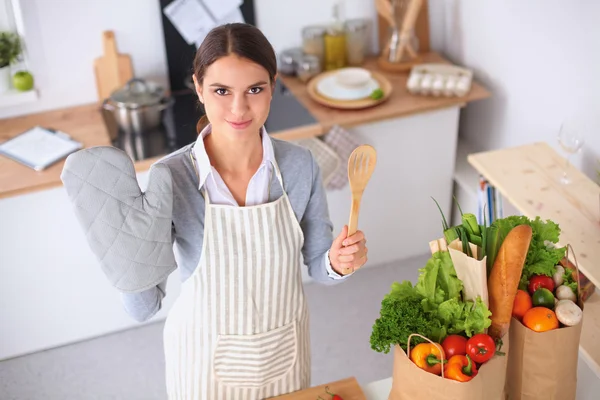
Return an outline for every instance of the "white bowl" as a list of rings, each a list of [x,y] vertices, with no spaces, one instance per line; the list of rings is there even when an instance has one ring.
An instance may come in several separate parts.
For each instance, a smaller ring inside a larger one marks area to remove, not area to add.
[[[361,68],[345,68],[338,71],[335,75],[337,83],[342,86],[352,88],[360,88],[366,86],[370,82],[372,78],[371,74],[368,70]]]
[[[370,78],[366,83],[367,84],[357,87],[350,87],[341,85],[338,83],[335,75],[331,75],[320,80],[316,85],[317,92],[326,97],[335,100],[339,100],[348,101],[364,99],[369,97],[372,92],[380,86],[378,82],[374,78]]]

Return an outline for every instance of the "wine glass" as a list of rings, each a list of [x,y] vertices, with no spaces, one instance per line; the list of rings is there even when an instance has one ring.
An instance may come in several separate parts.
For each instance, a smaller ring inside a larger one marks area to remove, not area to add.
[[[570,184],[571,180],[567,173],[570,162],[569,161],[571,155],[577,153],[583,146],[585,142],[581,127],[574,124],[573,121],[566,120],[561,125],[557,138],[560,145],[567,154],[565,168],[563,172],[563,175],[559,181],[563,184]]]

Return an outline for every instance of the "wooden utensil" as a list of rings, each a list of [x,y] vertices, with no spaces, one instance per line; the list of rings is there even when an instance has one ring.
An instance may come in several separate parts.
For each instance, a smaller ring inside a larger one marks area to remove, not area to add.
[[[323,399],[331,399],[331,395],[327,394],[327,392],[336,394],[345,400],[366,400],[364,393],[355,378],[351,377],[337,381],[317,386],[312,387],[285,395],[272,398],[270,399],[275,400],[317,400],[319,396]]]
[[[369,145],[359,145],[351,154],[348,161],[348,173],[349,183],[352,194],[352,199],[350,217],[348,227],[348,237],[354,234],[357,230],[358,220],[361,201],[363,193],[375,167],[377,158],[375,149]],[[354,271],[351,269],[344,269],[342,274],[346,275]]]
[[[403,58],[404,49],[408,52],[411,58],[417,58],[417,54],[410,41],[411,37],[411,33],[414,29],[417,18],[422,6],[423,0],[410,0],[402,23],[400,35],[400,45],[396,55],[396,59],[394,61],[398,62]]]
[[[128,55],[118,53],[114,33],[113,31],[103,31],[103,38],[104,55],[95,59],[94,65],[99,102],[108,98],[113,91],[125,85],[133,76],[133,71],[131,59]]]

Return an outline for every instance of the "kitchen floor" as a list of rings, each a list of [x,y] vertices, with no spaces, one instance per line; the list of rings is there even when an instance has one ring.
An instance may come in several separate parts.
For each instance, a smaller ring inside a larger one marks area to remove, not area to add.
[[[0,363],[0,399],[5,400],[62,400],[113,399],[142,400],[165,399],[163,354],[162,349],[162,321],[95,339],[6,361]],[[379,313],[381,298],[388,292],[392,282],[407,279],[416,281],[418,271],[428,259],[424,256],[361,270],[345,283],[333,286],[325,286],[312,283],[306,285],[306,293],[309,301],[311,314],[312,354],[312,384],[316,385],[352,376],[356,377],[360,385],[389,377],[392,371],[392,354],[384,355],[371,350],[369,340],[372,326]],[[600,381],[580,359],[579,372],[578,399],[592,400],[600,391]]]

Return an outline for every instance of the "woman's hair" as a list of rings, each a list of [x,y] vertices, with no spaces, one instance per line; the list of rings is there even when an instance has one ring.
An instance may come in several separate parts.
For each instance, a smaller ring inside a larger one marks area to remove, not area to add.
[[[220,58],[232,54],[245,58],[265,68],[269,75],[270,81],[273,82],[277,71],[277,62],[275,53],[272,46],[267,39],[259,29],[252,25],[243,23],[230,23],[213,28],[205,38],[196,53],[193,64],[194,74],[199,84],[202,84],[206,71],[209,66]],[[197,131],[199,134],[209,121],[204,115],[197,124]]]

